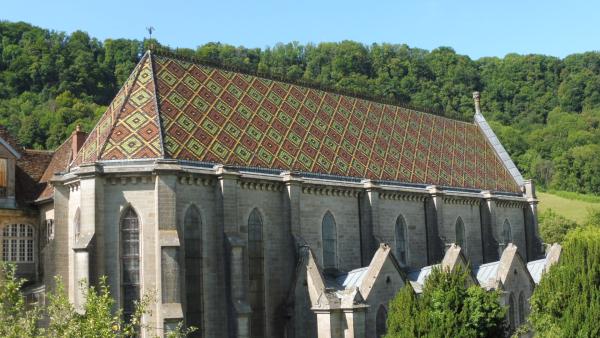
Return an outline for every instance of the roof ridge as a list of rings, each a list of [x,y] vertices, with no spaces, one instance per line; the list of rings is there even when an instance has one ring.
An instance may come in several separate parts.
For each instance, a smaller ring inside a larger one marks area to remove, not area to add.
[[[136,70],[136,74],[134,76],[130,86],[125,88],[126,91],[124,97],[123,101],[120,106],[116,113],[109,132],[108,131],[106,140],[109,140],[113,132],[122,113],[123,108],[128,101],[137,80],[139,76],[142,71],[143,65],[149,57],[151,51],[147,51],[142,57],[134,69]],[[108,143],[109,142],[105,141],[98,150],[98,154],[97,159],[101,159],[103,153]],[[127,80],[124,85],[124,87],[127,83]],[[154,81],[154,78],[151,79]]]
[[[153,84],[153,97],[156,116],[156,122],[159,130],[158,132],[160,140],[159,144],[161,148],[160,150],[163,158],[167,158],[165,149],[164,140],[164,136],[163,132],[164,132],[163,124],[160,112],[159,104],[158,99],[157,84],[154,63],[152,56],[152,51],[149,49],[148,54],[150,64],[150,68],[151,76]]]
[[[390,105],[421,113],[428,114],[448,119],[472,124],[471,118],[463,117],[450,117],[445,114],[445,111],[425,107],[421,107],[397,100],[357,92],[344,89],[335,88],[305,79],[301,80],[294,80],[273,74],[257,71],[252,71],[233,66],[229,66],[219,62],[209,61],[194,57],[179,54],[171,50],[159,47],[155,47],[152,51],[155,55],[179,60],[192,63],[197,65],[201,65],[262,78],[300,86],[331,93],[369,101],[381,104]]]

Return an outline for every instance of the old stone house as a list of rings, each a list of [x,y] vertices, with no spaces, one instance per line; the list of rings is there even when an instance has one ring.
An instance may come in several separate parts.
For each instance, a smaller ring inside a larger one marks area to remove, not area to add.
[[[486,287],[521,288],[528,299],[533,283],[527,266],[542,272],[545,260],[537,230],[536,196],[532,181],[525,181],[480,112],[478,94],[473,121],[459,121],[403,107],[189,60],[165,53],[147,52],[89,135],[78,130],[54,152],[38,152],[21,148],[3,129],[0,135],[0,215],[2,259],[17,263],[20,273],[31,281],[30,292],[42,298],[45,288],[52,287],[55,274],[61,276],[76,307],[84,300],[77,283],[84,278],[93,284],[104,274],[117,301],[128,313],[139,296],[157,289],[157,301],[144,321],[159,334],[181,321],[199,328],[197,337],[377,337],[384,331],[388,300],[407,282],[418,288],[421,273],[453,254],[473,266],[477,282]],[[506,272],[515,270],[518,278],[507,279]],[[517,315],[521,315],[519,300],[513,300]]]

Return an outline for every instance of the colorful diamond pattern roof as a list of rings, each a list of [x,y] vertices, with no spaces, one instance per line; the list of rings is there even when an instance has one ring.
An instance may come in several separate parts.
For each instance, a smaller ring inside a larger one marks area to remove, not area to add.
[[[146,158],[168,158],[255,167],[394,181],[511,192],[519,192],[518,186],[480,130],[476,125],[391,105],[366,100],[186,61],[177,58],[147,53],[91,134],[76,160],[76,164],[100,160]]]
[[[99,160],[121,160],[145,158],[161,158],[163,153],[162,148],[154,82],[150,55],[146,54],[138,64],[122,88],[92,131],[75,159],[74,164],[90,163]]]

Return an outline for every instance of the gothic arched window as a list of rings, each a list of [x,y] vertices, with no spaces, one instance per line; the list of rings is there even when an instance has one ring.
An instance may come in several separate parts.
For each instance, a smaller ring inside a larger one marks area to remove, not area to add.
[[[263,225],[262,218],[257,208],[252,210],[248,219],[248,248],[249,270],[250,292],[250,303],[252,312],[250,325],[251,331],[250,338],[260,338],[265,337],[265,307],[264,284],[264,259],[263,236]]]
[[[458,245],[464,250],[466,249],[465,234],[465,229],[464,224],[461,218],[462,217],[458,217],[456,221],[455,229],[455,233],[456,243]]]
[[[519,320],[519,324],[523,324],[525,321],[525,301],[524,297],[523,292],[520,292],[518,300],[518,308]]]
[[[328,210],[323,218],[322,223],[323,256],[323,269],[333,268],[337,268],[337,235],[336,224],[333,216]]]
[[[396,221],[395,227],[395,231],[396,257],[401,265],[406,265],[407,258],[406,227],[406,223],[404,218],[401,214]]]
[[[140,298],[140,252],[139,229],[139,220],[135,211],[129,206],[123,214],[120,222],[121,244],[121,269],[122,275],[121,284],[123,308],[123,314],[127,319],[134,313],[135,307],[134,302]]]
[[[505,245],[509,245],[507,244],[512,243],[512,235],[510,222],[508,220],[506,218],[503,224],[502,236],[503,244]]]
[[[376,315],[376,337],[378,338],[382,337],[386,334],[387,328],[387,323],[386,325],[387,317],[387,312],[384,306],[380,305]]]
[[[195,336],[201,336],[203,331],[203,265],[202,220],[200,212],[196,206],[193,205],[188,208],[184,218],[184,227],[183,231],[184,235],[185,265],[185,295],[186,304],[185,321],[187,327],[193,326],[198,329],[192,334]]]
[[[34,233],[32,225],[22,224],[8,224],[2,230],[2,259],[4,262],[23,263],[34,263]]]
[[[509,300],[509,323],[511,331],[515,329],[515,305],[513,293],[510,293]]]

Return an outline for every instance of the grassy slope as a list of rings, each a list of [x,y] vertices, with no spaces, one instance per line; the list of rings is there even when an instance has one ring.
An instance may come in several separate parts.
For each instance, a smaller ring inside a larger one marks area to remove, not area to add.
[[[557,213],[567,218],[575,221],[579,223],[583,222],[587,214],[589,209],[600,209],[600,203],[597,203],[567,198],[548,193],[537,192],[537,196],[540,202],[538,206],[540,211],[550,208]]]

